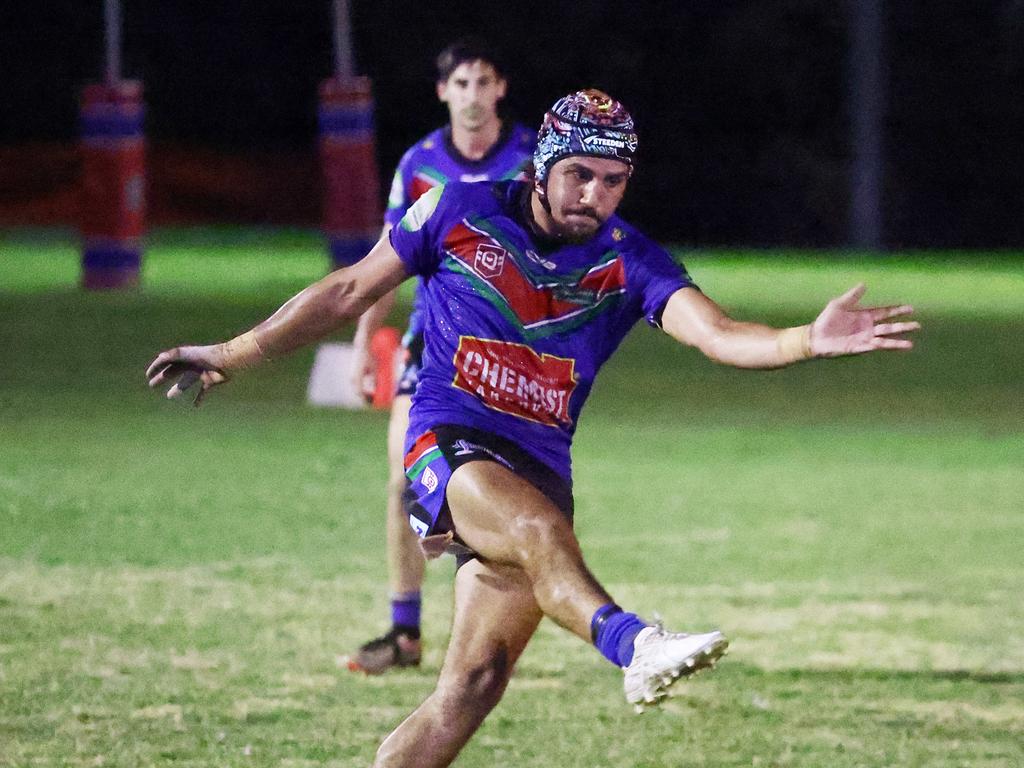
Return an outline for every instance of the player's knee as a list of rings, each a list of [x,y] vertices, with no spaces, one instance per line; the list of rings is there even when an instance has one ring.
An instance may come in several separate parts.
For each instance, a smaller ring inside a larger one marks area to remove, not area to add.
[[[572,527],[556,512],[546,510],[536,513],[523,513],[516,516],[510,527],[510,539],[522,545],[524,557],[547,558],[552,550],[564,546],[567,539],[572,537]]]
[[[503,647],[497,647],[487,658],[476,664],[470,665],[454,674],[443,676],[438,685],[438,691],[449,704],[456,707],[469,707],[471,711],[487,711],[497,704],[504,692],[511,673],[511,666],[507,649]]]

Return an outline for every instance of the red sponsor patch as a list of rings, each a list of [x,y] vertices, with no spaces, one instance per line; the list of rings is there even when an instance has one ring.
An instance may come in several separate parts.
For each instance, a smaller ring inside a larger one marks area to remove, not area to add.
[[[454,360],[456,374],[453,383],[455,387],[474,395],[489,408],[549,426],[571,426],[569,403],[577,382],[574,373],[575,360],[545,354],[539,355],[526,345],[462,336]]]

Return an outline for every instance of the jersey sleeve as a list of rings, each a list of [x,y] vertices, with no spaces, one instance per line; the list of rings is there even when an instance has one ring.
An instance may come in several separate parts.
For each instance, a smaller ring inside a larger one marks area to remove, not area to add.
[[[645,247],[626,258],[627,287],[641,305],[643,316],[650,325],[660,327],[661,314],[669,298],[678,290],[685,287],[697,287],[683,265],[675,261],[668,252],[653,243],[645,243]]]
[[[410,274],[429,275],[434,273],[443,258],[443,250],[440,245],[444,219],[444,195],[446,187],[442,185],[427,191],[411,206],[390,231],[389,236],[391,244]]]
[[[536,144],[536,133],[517,123],[515,130],[515,141],[520,159],[517,167],[513,173],[506,177],[518,181],[530,181],[532,177],[533,156]]]
[[[397,167],[391,183],[384,219],[386,226],[395,227],[412,204],[409,193],[410,185],[408,181],[414,146],[404,154]]]

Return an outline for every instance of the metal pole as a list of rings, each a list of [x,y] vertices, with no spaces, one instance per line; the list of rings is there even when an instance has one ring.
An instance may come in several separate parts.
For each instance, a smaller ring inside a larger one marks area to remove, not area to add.
[[[334,20],[334,27],[333,31],[335,74],[339,80],[351,78],[354,72],[349,15],[348,0],[333,0]]]
[[[121,40],[122,24],[120,0],[105,0],[105,78],[107,86],[121,82]]]
[[[852,143],[850,236],[853,247],[880,251],[884,246],[882,201],[884,178],[884,143],[883,139],[886,83],[883,61],[883,0],[851,0],[850,107],[852,122]]]

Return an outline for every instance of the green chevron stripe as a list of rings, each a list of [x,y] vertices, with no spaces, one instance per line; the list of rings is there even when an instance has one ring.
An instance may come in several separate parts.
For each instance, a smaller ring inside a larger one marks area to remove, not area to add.
[[[542,326],[526,327],[515,313],[502,295],[455,259],[449,255],[446,261],[451,270],[464,276],[477,292],[496,308],[501,315],[518,329],[523,338],[528,341],[541,339],[574,330],[582,326],[595,316],[610,309],[619,303],[624,293],[609,294],[592,306],[577,315],[560,320],[554,320]]]
[[[430,462],[434,460],[441,451],[439,447],[435,446],[426,451],[416,463],[406,471],[406,476],[411,480],[416,480]]]

